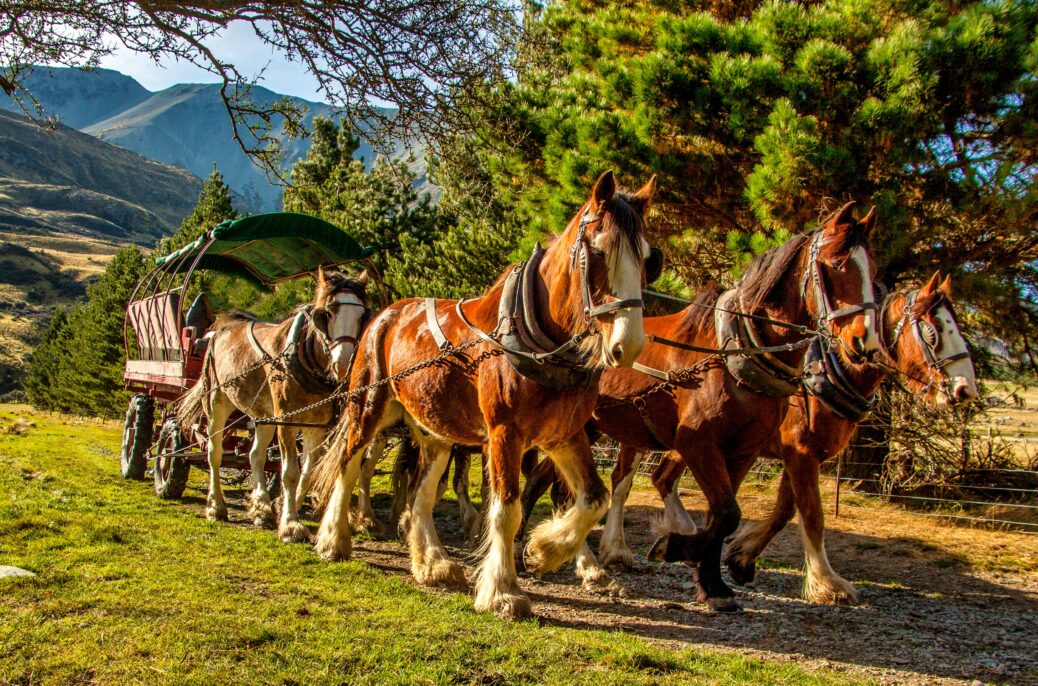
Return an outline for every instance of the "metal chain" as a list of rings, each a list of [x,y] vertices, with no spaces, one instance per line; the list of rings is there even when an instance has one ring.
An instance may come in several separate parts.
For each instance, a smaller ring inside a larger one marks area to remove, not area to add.
[[[682,383],[686,383],[696,378],[709,367],[722,359],[722,355],[715,353],[704,358],[689,367],[680,369],[670,373],[674,378],[670,380],[657,382],[639,393],[609,402],[599,403],[596,408],[596,412],[630,404],[636,405],[640,402],[644,402],[647,397],[661,391],[668,390]]]
[[[381,387],[433,366],[483,342],[481,339],[475,339],[456,347],[450,347],[438,355],[392,375],[360,387],[339,390],[320,400],[298,409],[279,415],[263,418],[255,418],[255,421],[264,423],[277,422],[299,415],[339,399],[350,399],[358,396],[370,390]]]

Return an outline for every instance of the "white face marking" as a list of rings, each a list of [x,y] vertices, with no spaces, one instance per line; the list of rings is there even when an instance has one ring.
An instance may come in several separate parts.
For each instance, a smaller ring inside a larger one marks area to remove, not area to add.
[[[871,275],[872,273],[868,254],[864,247],[858,245],[851,251],[850,258],[857,266],[862,276],[862,298],[860,302],[875,302],[875,297]],[[863,312],[866,335],[864,346],[865,351],[879,350],[879,342],[876,323],[876,310],[865,310]]]
[[[630,367],[641,353],[645,341],[641,308],[628,308],[614,312],[611,325],[604,321],[600,322],[603,332],[602,363],[615,367]],[[639,247],[641,255],[633,255],[626,240],[616,240],[612,249],[621,251],[619,255],[606,254],[608,290],[614,297],[621,300],[641,298],[642,265],[649,252],[649,243],[641,236]],[[600,232],[590,241],[595,250],[603,250],[604,238]],[[619,356],[614,355],[614,350],[620,352]]]
[[[334,298],[334,302],[339,306],[330,308],[331,316],[328,327],[328,338],[333,341],[339,337],[348,336],[359,338],[360,334],[360,326],[364,313],[364,303],[358,296],[352,293],[337,293]],[[334,347],[332,351],[332,363],[337,378],[341,381],[347,372],[351,360],[354,354],[355,344],[345,342]]]
[[[934,323],[939,327],[940,345],[936,353],[938,359],[945,359],[951,356],[968,351],[965,341],[953,317],[945,305],[941,305],[933,316]],[[963,400],[976,398],[978,394],[976,384],[975,371],[970,358],[966,357],[951,363],[944,368],[953,401],[961,396]]]

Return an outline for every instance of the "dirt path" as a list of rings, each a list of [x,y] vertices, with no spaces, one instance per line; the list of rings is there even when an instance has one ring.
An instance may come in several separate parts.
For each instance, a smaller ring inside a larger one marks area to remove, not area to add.
[[[648,563],[643,555],[653,540],[647,523],[658,510],[654,494],[634,492],[628,512],[628,541],[637,554],[635,571],[615,576],[628,591],[625,598],[603,598],[583,592],[570,566],[541,580],[522,574],[521,586],[532,597],[535,612],[546,625],[620,630],[676,648],[695,647],[732,650],[765,658],[795,661],[808,669],[825,667],[871,678],[885,684],[1038,684],[1038,537],[954,528],[917,515],[852,508],[831,525],[826,543],[834,568],[858,587],[862,603],[855,607],[814,606],[799,600],[802,556],[796,524],[787,527],[769,547],[753,585],[736,587],[746,612],[736,616],[712,615],[694,601],[694,587],[689,567]],[[409,557],[402,543],[362,537],[354,545],[355,557],[392,574],[409,575]],[[453,557],[474,566],[470,551],[464,548],[455,505],[441,502],[436,511],[437,526]],[[766,501],[744,508],[749,516],[759,514]],[[1003,571],[981,571],[977,560],[993,560],[997,563],[980,565]],[[232,511],[232,519],[244,523],[244,510]],[[597,532],[592,534],[592,547],[597,548]],[[686,496],[686,505],[694,509],[694,501]]]

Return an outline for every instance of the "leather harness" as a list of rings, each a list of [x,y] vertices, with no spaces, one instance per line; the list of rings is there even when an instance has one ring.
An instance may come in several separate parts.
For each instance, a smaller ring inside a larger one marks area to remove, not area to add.
[[[589,337],[601,334],[593,319],[622,309],[641,308],[644,304],[641,298],[624,299],[596,305],[593,300],[588,279],[588,243],[585,232],[588,225],[603,218],[586,208],[580,219],[577,236],[571,249],[570,269],[579,268],[581,294],[585,328],[561,344],[555,343],[540,327],[537,314],[536,298],[540,277],[539,268],[545,253],[539,244],[535,246],[529,259],[515,266],[505,279],[499,304],[496,329],[488,334],[470,322],[463,311],[464,299],[457,301],[455,314],[478,338],[500,350],[514,369],[522,375],[544,386],[555,389],[586,387],[596,384],[602,371],[600,366],[589,362],[577,352],[578,345]],[[436,299],[426,298],[424,303],[426,320],[430,332],[440,350],[447,350],[452,345],[443,332],[436,314]]]

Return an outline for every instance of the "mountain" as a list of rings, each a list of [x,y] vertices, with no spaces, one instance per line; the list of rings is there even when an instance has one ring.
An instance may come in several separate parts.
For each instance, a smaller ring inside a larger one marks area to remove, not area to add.
[[[27,84],[37,97],[47,114],[57,116],[61,122],[113,144],[132,150],[156,161],[180,167],[202,178],[207,177],[215,164],[229,185],[243,200],[241,209],[245,211],[271,211],[279,209],[282,189],[247,158],[233,137],[231,122],[223,104],[219,84],[179,84],[157,92],[150,92],[128,76],[109,70],[82,71],[64,68],[47,68],[34,71]],[[251,94],[255,102],[264,106],[285,98],[305,109],[304,123],[310,124],[315,116],[336,117],[335,110],[329,105],[281,95],[257,85]],[[309,146],[308,139],[285,139],[284,144],[286,169],[305,154]],[[369,163],[376,158],[370,146],[363,139],[356,155]],[[419,162],[414,165],[420,177],[425,175],[420,161],[421,151],[416,151]],[[408,153],[401,147],[392,156],[403,157]],[[0,107],[12,108],[14,104],[0,100]]]
[[[0,110],[0,231],[13,230],[19,233],[80,235],[117,241],[150,244],[173,231],[194,206],[201,188],[201,180],[183,170],[155,162],[138,154],[59,124],[52,130],[46,130],[23,116]]]

